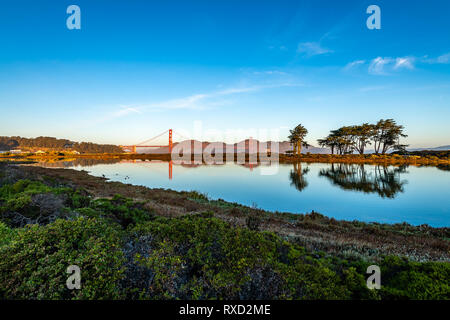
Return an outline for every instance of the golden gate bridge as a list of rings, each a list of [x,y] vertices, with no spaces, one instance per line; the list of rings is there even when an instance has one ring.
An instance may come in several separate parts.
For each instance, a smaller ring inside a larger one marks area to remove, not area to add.
[[[169,129],[151,138],[137,144],[133,145],[124,146],[120,146],[124,151],[128,151],[133,153],[137,153],[137,148],[168,148],[167,153],[171,154],[173,146],[173,129]],[[155,144],[155,140],[162,137],[168,133],[168,145],[162,144]],[[169,179],[172,180],[173,164],[172,160],[168,160],[169,170]],[[187,139],[180,134],[177,135],[182,138]],[[153,164],[156,161],[152,160]],[[136,160],[131,160],[134,162]],[[157,162],[162,162],[161,160]]]
[[[120,146],[122,149],[127,150],[133,153],[137,153],[137,148],[163,148],[167,147],[168,149],[168,153],[171,153],[173,145],[173,129],[169,129],[149,139],[134,145],[124,146]],[[168,145],[161,145],[149,144],[166,134],[167,132],[168,134]]]
[[[171,129],[169,129],[151,138],[134,145],[126,145],[128,146],[123,145],[119,146],[125,151],[128,151],[133,153],[137,153],[137,148],[168,148],[167,153],[171,154],[173,146],[173,141],[174,131]],[[162,137],[168,133],[168,145],[162,144],[155,144],[155,140]],[[172,180],[173,164],[173,160],[168,160],[169,168],[169,179]],[[189,139],[178,133],[176,134],[184,140],[188,140]],[[253,164],[249,163],[249,167],[251,171],[253,168]],[[152,160],[153,163],[158,162],[164,162],[162,161],[158,161]],[[127,162],[136,162],[136,160],[132,160],[130,161],[124,161]]]

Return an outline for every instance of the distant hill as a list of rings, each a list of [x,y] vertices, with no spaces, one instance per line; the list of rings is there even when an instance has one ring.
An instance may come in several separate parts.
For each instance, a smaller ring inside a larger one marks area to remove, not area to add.
[[[0,151],[8,151],[14,149],[30,149],[34,150],[41,149],[48,149],[57,151],[72,150],[82,153],[123,153],[123,149],[116,145],[98,144],[87,142],[74,142],[67,139],[59,139],[52,137],[25,138],[17,136],[8,137],[4,136],[0,136]]]
[[[259,143],[264,143],[255,139],[251,140],[247,139],[238,143],[232,144],[228,144],[221,142],[209,142],[205,141],[201,142],[196,140],[186,140],[178,143],[174,143],[173,146],[181,145],[187,148],[190,142],[191,146],[191,150],[194,150],[194,142],[202,143],[202,150],[204,150],[208,145],[213,144],[222,144],[224,153],[228,150],[232,150],[236,153],[248,153],[250,141],[253,143],[256,148],[259,148]],[[302,149],[302,153],[323,154],[330,153],[330,150],[326,148],[321,148],[312,146],[312,147]],[[147,149],[143,148],[138,152],[143,153],[150,153],[159,154],[168,153],[168,147],[164,147],[153,149],[149,148]],[[282,141],[284,142],[279,142],[279,153],[286,153],[286,151],[293,150],[291,143],[287,141]],[[272,141],[267,141],[266,144],[269,149],[271,148]]]
[[[411,151],[426,151],[424,150],[431,151],[445,151],[450,150],[450,145],[447,145],[438,147],[430,148],[409,148],[406,150]]]
[[[238,143],[230,144],[223,143],[224,153],[227,147],[229,150],[233,150],[238,153],[241,152],[248,152],[249,138]],[[302,154],[310,153],[313,154],[330,154],[332,151],[328,148],[324,148],[312,146],[307,148],[303,147],[302,150]],[[443,151],[450,150],[450,145],[431,148],[408,148],[407,151],[422,151],[426,150],[433,151]],[[289,141],[279,142],[279,153],[285,153],[290,150],[292,151],[293,147]],[[139,150],[139,152],[146,153],[168,153],[168,147],[162,147],[164,148],[150,149],[145,149]],[[195,140],[186,140],[179,143],[174,143],[174,146],[181,144],[187,147],[190,142],[193,151],[194,142]],[[219,142],[210,142],[202,141],[202,150],[212,143],[221,143]],[[374,153],[374,149],[366,149],[365,153],[367,154]],[[257,140],[254,138],[252,142],[257,146],[261,143]],[[270,145],[271,141],[268,141],[267,144]],[[245,143],[245,147],[241,146]]]

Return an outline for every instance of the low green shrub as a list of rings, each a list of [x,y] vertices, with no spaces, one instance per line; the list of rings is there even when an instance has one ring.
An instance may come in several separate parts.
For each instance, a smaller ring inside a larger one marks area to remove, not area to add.
[[[64,188],[56,188],[50,187],[38,181],[34,181],[26,180],[20,180],[13,184],[5,184],[0,189],[0,220],[13,226],[22,226],[26,223],[35,223],[39,217],[49,223],[49,216],[58,216],[61,212],[64,205],[64,201],[67,197],[66,194],[72,189]]]
[[[23,228],[14,228],[0,221],[0,299],[119,299],[123,298],[164,299],[450,299],[450,264],[434,262],[421,263],[394,256],[384,257],[377,263],[381,269],[381,290],[369,290],[366,285],[367,267],[372,263],[359,259],[345,260],[316,251],[308,251],[297,243],[287,241],[272,233],[259,231],[263,218],[253,212],[246,217],[246,228],[235,227],[215,217],[214,211],[206,211],[177,218],[157,217],[142,203],[117,195],[110,199],[93,199],[86,191],[63,187],[55,182],[52,187],[37,181],[22,180],[0,187],[0,220],[18,213],[27,217],[48,214],[54,217],[36,225],[28,225]],[[70,290],[66,288],[68,265],[78,265],[81,269],[82,286],[80,290]],[[303,227],[328,219],[314,211],[309,214],[296,216],[293,221]],[[387,226],[369,225],[360,222],[350,222],[352,228],[360,228],[369,233]],[[410,235],[410,225],[390,225],[387,231]],[[190,191],[186,196],[198,202],[207,201],[207,196]],[[230,215],[241,215],[249,210],[243,207],[230,207]]]
[[[108,299],[121,298],[121,293],[118,284],[123,274],[123,255],[121,251],[120,232],[112,226],[96,219],[80,218],[72,221],[58,220],[46,226],[31,225],[17,231],[17,233],[9,243],[0,247],[0,298],[7,299]],[[78,265],[81,270],[81,290],[69,290],[66,286],[66,281],[69,276],[66,272],[68,265]]]
[[[256,231],[259,231],[262,223],[262,218],[256,214],[249,214],[246,218],[246,225],[248,229]]]
[[[132,224],[132,225],[151,220],[155,217],[152,212],[145,208],[143,203],[139,203],[116,194],[111,200],[107,199],[98,199],[91,202],[90,208],[97,212],[99,216],[115,221],[122,225],[125,228]],[[89,211],[91,215],[95,215],[93,211]]]
[[[27,179],[22,179],[24,180],[20,180],[13,184],[6,184],[0,188],[0,198],[5,199],[9,198],[17,194],[23,194],[29,196],[37,194],[50,192],[54,189],[47,186],[40,182],[36,181],[32,181]]]
[[[157,218],[153,221],[140,224],[129,230],[137,247],[141,239],[152,238],[150,255],[136,254],[136,263],[150,268],[155,277],[144,298],[173,298],[196,299],[222,298],[227,299],[275,299],[279,298],[294,299],[340,299],[351,298],[351,292],[345,287],[345,281],[331,267],[326,260],[316,258],[306,253],[304,249],[286,241],[271,233],[254,231],[244,228],[232,228],[226,223],[216,218],[206,218],[199,216],[188,216],[174,219]],[[359,285],[358,290],[367,291],[362,285],[363,281],[357,281],[353,286]]]
[[[202,202],[206,202],[209,201],[209,198],[207,194],[201,193],[197,191],[190,191],[188,192],[182,192],[182,194],[186,195],[188,199],[194,200]]]
[[[1,247],[10,243],[16,234],[17,233],[15,229],[10,228],[5,224],[1,222],[0,223],[0,247]]]
[[[429,262],[421,263],[408,261],[407,259],[394,256],[389,256],[384,259],[380,266],[382,277],[382,287],[379,293],[383,299],[417,299],[421,300],[428,299],[443,299],[450,300],[450,263],[446,262]]]
[[[77,208],[81,208],[88,207],[91,203],[91,199],[85,191],[81,190],[77,190],[73,191],[71,190],[68,194],[68,198],[67,202],[66,202],[68,206],[75,209]]]

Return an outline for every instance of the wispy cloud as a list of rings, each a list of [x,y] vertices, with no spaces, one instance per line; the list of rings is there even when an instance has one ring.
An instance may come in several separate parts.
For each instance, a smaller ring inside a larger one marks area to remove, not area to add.
[[[303,54],[304,56],[309,57],[317,55],[321,55],[333,52],[332,50],[325,48],[321,46],[320,42],[304,42],[299,44],[297,49],[297,53]]]
[[[254,71],[253,74],[256,75],[287,75],[287,73],[282,71],[276,70],[268,70],[264,71]]]
[[[344,68],[344,70],[350,70],[358,67],[359,66],[360,66],[366,63],[366,61],[364,60],[358,60],[351,62],[347,64]]]
[[[303,86],[301,83],[285,82],[282,83],[262,84],[250,86],[231,87],[229,88],[209,93],[197,94],[175,99],[171,99],[164,101],[154,103],[138,105],[130,107],[123,108],[113,113],[107,118],[114,118],[127,115],[131,113],[141,113],[152,110],[156,111],[180,109],[203,110],[213,107],[221,106],[221,101],[220,99],[226,96],[250,92],[254,92],[272,88],[293,87]]]
[[[407,69],[414,69],[414,64],[415,58],[413,57],[404,57],[400,58],[396,58],[394,67],[393,68],[397,70],[398,69],[406,68]]]
[[[368,72],[371,74],[379,75],[383,75],[387,74],[385,67],[390,64],[394,61],[392,58],[387,58],[377,57],[371,61],[369,65]]]
[[[275,46],[274,45],[270,45],[268,48],[271,50],[275,50],[286,51],[289,49],[287,47],[283,45],[279,45]]]
[[[448,54],[444,54],[438,57],[437,60],[438,63],[446,64],[450,63],[450,53],[446,53]]]
[[[413,56],[397,57],[377,57],[373,59],[368,62],[368,73],[374,75],[388,75],[394,72],[399,71],[403,69],[412,70],[416,69],[416,65],[425,64],[450,64],[450,53],[446,53],[434,58],[430,58],[427,56],[417,57]],[[346,71],[354,69],[358,67],[366,64],[366,60],[356,60],[349,63],[342,69]]]
[[[389,74],[394,71],[397,71],[401,69],[407,69],[411,70],[415,68],[414,63],[417,58],[411,57],[395,57],[397,58],[389,57],[378,57],[371,60],[369,64],[368,69],[369,74],[378,75],[385,75]]]
[[[124,117],[131,114],[139,114],[143,112],[138,108],[137,107],[125,106],[120,106],[119,109],[112,112],[105,112],[102,116],[89,118],[85,120],[86,121],[80,123],[80,127],[82,128],[91,126],[99,124],[104,122],[113,120],[115,119]]]
[[[450,53],[445,53],[447,54],[443,54],[435,58],[428,58],[427,56],[422,60],[426,63],[431,64],[449,64],[450,62]]]
[[[210,98],[223,95],[227,95],[243,93],[255,91],[259,90],[261,88],[258,86],[249,86],[247,87],[241,87],[229,88],[207,95],[208,98]]]
[[[382,90],[386,88],[386,86],[365,86],[367,87],[363,87],[358,90],[361,92],[370,92]]]
[[[136,113],[141,113],[138,109],[131,107],[124,107],[116,111],[111,114],[111,117],[115,118],[117,117],[121,117],[125,116],[129,114]]]
[[[140,106],[140,110],[151,109],[164,109],[168,110],[173,109],[203,109],[201,102],[210,96],[206,94],[195,94],[193,95],[177,99],[171,99],[166,101]]]

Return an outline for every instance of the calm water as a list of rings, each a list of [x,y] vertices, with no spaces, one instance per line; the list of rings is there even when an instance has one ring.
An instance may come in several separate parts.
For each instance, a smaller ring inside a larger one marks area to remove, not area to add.
[[[213,199],[221,198],[228,201],[240,203],[273,211],[283,211],[295,213],[304,213],[313,210],[337,219],[371,221],[390,223],[407,222],[414,225],[427,224],[438,227],[450,226],[450,172],[431,167],[423,167],[419,168],[412,166],[401,168],[389,166],[334,164],[317,164],[279,165],[275,175],[261,175],[261,166],[251,167],[230,163],[222,165],[172,165],[172,179],[169,179],[169,162],[113,162],[103,163],[79,161],[78,163],[70,162],[39,165],[59,167],[63,166],[87,171],[96,176],[105,176],[111,180],[157,188],[168,188],[176,190],[195,190],[206,194]]]

